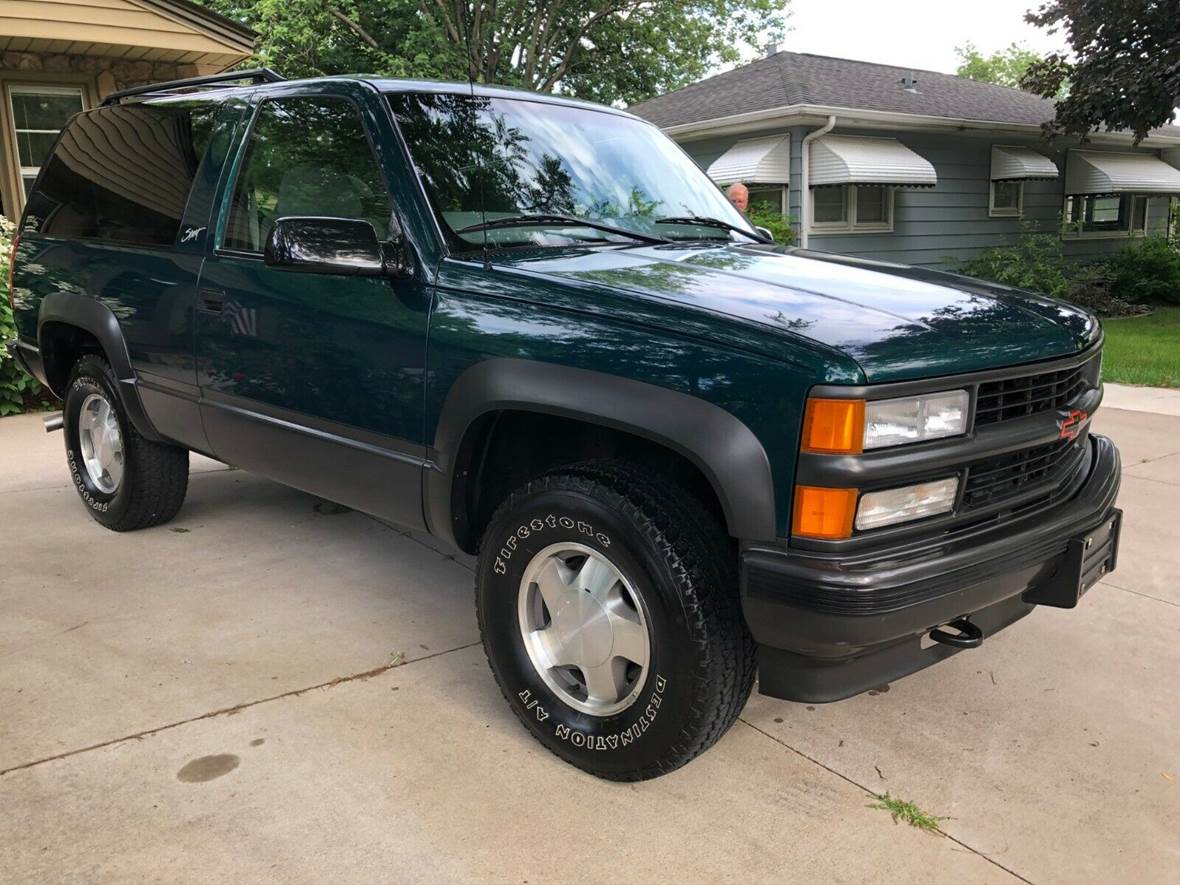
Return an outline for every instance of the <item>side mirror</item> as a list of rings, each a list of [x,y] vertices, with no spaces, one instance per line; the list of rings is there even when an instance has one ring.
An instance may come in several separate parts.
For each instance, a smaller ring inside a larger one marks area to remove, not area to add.
[[[364,220],[324,217],[285,217],[277,219],[265,245],[263,258],[266,265],[297,272],[365,276],[381,275],[387,272],[384,251],[371,224]]]
[[[755,231],[772,242],[774,242],[774,237],[772,233],[768,228],[760,226],[755,226]]]

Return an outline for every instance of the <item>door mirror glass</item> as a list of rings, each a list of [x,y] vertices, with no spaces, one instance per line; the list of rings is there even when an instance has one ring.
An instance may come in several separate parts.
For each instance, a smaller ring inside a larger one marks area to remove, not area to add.
[[[266,265],[287,270],[311,273],[350,275],[377,275],[385,273],[383,250],[372,224],[364,220],[322,217],[283,217],[276,220],[266,242],[263,257]]]
[[[773,234],[768,228],[760,226],[755,226],[755,231],[768,240],[772,242],[775,240]]]

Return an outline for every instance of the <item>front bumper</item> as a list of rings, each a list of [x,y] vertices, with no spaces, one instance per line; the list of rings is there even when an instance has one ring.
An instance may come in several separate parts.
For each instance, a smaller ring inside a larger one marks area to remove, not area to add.
[[[1115,566],[1120,512],[1114,507],[1120,483],[1120,458],[1111,440],[1092,434],[1086,478],[1076,492],[1049,511],[1000,520],[908,550],[903,557],[890,550],[850,564],[802,552],[752,549],[743,553],[741,567],[742,604],[747,622],[759,646],[759,681],[761,693],[797,701],[824,702],[849,697],[932,664],[962,650],[948,645],[922,642],[931,629],[965,617],[986,636],[1025,616],[1038,604],[1068,607],[1077,604],[1079,571],[1082,591]]]

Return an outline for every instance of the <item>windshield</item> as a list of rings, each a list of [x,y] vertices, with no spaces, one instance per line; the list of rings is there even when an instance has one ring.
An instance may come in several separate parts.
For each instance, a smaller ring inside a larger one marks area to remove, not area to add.
[[[453,250],[464,251],[489,246],[565,246],[583,242],[636,243],[625,234],[579,226],[572,219],[581,219],[662,239],[747,239],[722,227],[682,223],[686,217],[714,218],[743,231],[752,229],[704,173],[672,142],[652,125],[616,114],[537,101],[450,94],[399,94],[390,95],[390,102],[434,210]],[[680,219],[676,224],[659,222],[661,218]],[[507,223],[518,216],[534,216]]]

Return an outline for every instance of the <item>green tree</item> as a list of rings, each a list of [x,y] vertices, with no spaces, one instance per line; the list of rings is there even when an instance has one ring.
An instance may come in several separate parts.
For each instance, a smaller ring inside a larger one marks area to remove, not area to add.
[[[1041,56],[1021,43],[1012,43],[1007,47],[984,56],[971,41],[966,44],[955,49],[960,58],[960,64],[956,71],[957,75],[971,79],[1010,87],[1019,88],[1021,81],[1031,64],[1041,60]]]
[[[397,76],[443,78],[519,86],[541,92],[556,92],[607,103],[634,103],[695,81],[717,64],[739,61],[743,50],[780,39],[785,30],[787,0],[465,0],[201,0],[205,5],[250,26],[261,35],[254,63],[271,65],[289,77],[358,72]]]
[[[1022,79],[1022,87],[1048,98],[1057,98],[1062,83],[1069,81],[1069,94],[1057,102],[1055,119],[1046,127],[1050,133],[1082,136],[1097,129],[1134,131],[1136,143],[1154,129],[1171,121],[1180,92],[1180,2],[1173,0],[1048,0],[1037,10],[1026,15],[1026,20],[1053,33],[1063,30],[1072,53],[1068,56],[1057,52],[1031,64]]]

